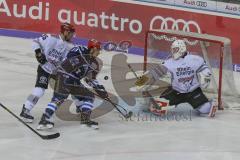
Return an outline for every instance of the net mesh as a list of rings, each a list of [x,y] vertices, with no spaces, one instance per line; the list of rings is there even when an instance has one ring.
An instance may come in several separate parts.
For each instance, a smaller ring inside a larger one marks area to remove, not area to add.
[[[211,82],[209,86],[203,90],[209,98],[214,98],[218,99],[219,105],[223,107],[229,108],[230,106],[226,103],[229,97],[239,97],[239,94],[236,89],[234,81],[232,64],[231,45],[230,41],[228,38],[210,35],[206,34],[202,34],[187,32],[168,30],[163,30],[159,32],[149,31],[146,34],[145,45],[144,70],[148,70],[150,65],[151,64],[156,63],[158,64],[167,59],[171,57],[170,49],[172,42],[177,39],[181,39],[184,40],[187,46],[187,50],[192,54],[202,56],[212,72]],[[170,77],[166,76],[163,80],[170,82]]]

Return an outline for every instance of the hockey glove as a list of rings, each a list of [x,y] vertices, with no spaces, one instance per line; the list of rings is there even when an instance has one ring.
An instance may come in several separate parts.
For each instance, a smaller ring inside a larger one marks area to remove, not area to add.
[[[146,76],[144,75],[137,79],[136,83],[135,81],[135,85],[139,87],[145,85],[146,85],[147,81],[148,83],[149,78]]]
[[[35,54],[37,61],[41,64],[45,64],[47,61],[45,55],[40,51],[42,50],[39,49],[35,50]]]
[[[103,85],[96,85],[98,86],[94,87],[95,91],[100,97],[105,99],[109,97],[108,94]]]

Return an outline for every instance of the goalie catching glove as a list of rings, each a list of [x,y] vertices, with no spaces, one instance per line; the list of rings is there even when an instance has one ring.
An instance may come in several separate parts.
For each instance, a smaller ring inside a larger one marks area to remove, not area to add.
[[[95,91],[100,97],[105,99],[109,97],[109,96],[103,85],[96,85],[94,88]]]
[[[147,89],[147,88],[153,84],[154,84],[154,82],[165,75],[166,75],[167,71],[167,68],[165,66],[161,65],[154,65],[156,66],[152,66],[149,71],[145,72],[141,77],[139,77],[135,83],[135,84],[138,88],[138,90],[142,90],[143,91]]]
[[[135,83],[136,86],[141,87],[141,86],[146,85],[147,81],[148,83],[149,78],[145,75],[144,75],[140,77],[139,77]]]

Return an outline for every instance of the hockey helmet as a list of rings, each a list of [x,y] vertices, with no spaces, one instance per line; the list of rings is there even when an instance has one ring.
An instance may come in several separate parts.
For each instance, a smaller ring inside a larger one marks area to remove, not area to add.
[[[88,41],[88,47],[89,49],[94,48],[101,49],[101,43],[95,39],[92,39]]]
[[[66,32],[64,31],[75,32],[75,29],[73,25],[69,23],[62,23],[60,29],[61,33],[62,33]]]
[[[171,52],[173,59],[177,60],[178,59],[184,55],[187,51],[186,45],[184,41],[182,40],[176,40],[172,43],[171,48]]]

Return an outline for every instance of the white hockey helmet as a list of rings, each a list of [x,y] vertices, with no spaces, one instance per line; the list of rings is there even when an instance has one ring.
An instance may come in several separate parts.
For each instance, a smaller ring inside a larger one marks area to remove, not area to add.
[[[172,43],[171,48],[171,52],[173,59],[177,60],[178,59],[186,53],[186,51],[187,51],[185,42],[182,40],[176,40]]]

